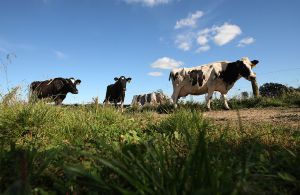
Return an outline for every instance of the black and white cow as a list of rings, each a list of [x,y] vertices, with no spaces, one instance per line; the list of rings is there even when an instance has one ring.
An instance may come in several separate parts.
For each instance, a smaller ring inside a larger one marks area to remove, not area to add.
[[[131,105],[136,105],[140,106],[149,105],[156,105],[170,102],[170,98],[168,97],[164,94],[160,92],[154,92],[150,93],[141,95],[134,95],[132,101]]]
[[[181,68],[173,69],[170,73],[169,80],[172,79],[173,89],[172,99],[176,108],[177,102],[180,97],[184,97],[188,95],[201,95],[207,93],[206,102],[207,109],[210,110],[210,105],[212,97],[214,91],[220,92],[224,103],[225,109],[229,109],[227,101],[226,96],[228,92],[233,86],[236,81],[242,77],[248,80],[255,79],[256,75],[251,69],[260,62],[256,60],[251,61],[246,56],[240,60],[234,62],[222,61],[212,63],[190,68]]]
[[[39,99],[48,98],[49,98],[54,101],[56,105],[61,105],[67,94],[68,93],[78,94],[78,90],[76,86],[80,84],[82,80],[76,80],[73,78],[54,78],[54,79],[43,81],[35,81],[30,84],[30,96],[34,96]]]
[[[130,82],[131,81],[131,77],[127,78],[123,76],[119,77],[115,77],[114,80],[116,81],[115,83],[108,86],[107,87],[106,95],[105,99],[103,103],[109,104],[107,103],[112,102],[115,104],[116,107],[118,102],[121,102],[121,109],[123,113],[123,107],[125,95],[126,87],[127,82]]]

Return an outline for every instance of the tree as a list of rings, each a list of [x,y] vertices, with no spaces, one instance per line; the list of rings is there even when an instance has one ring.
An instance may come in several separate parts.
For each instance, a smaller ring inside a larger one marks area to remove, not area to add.
[[[267,97],[277,97],[281,96],[285,93],[291,92],[295,90],[292,88],[290,88],[282,84],[276,83],[264,83],[259,89],[261,95]]]

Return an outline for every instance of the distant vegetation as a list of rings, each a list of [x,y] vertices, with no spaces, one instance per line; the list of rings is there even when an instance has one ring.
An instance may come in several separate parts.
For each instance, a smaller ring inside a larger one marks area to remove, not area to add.
[[[166,104],[155,109],[162,113],[172,113],[168,115],[162,115],[144,110],[140,112],[128,109],[124,114],[111,107],[104,108],[97,103],[86,106],[57,106],[49,105],[42,101],[33,104],[19,100],[16,89],[1,98],[0,107],[0,193],[13,194],[85,194],[89,193],[112,194],[242,194],[300,194],[300,136],[299,129],[293,129],[283,126],[275,126],[267,123],[253,124],[249,125],[242,120],[240,126],[216,125],[202,117],[203,104],[196,104],[192,102],[181,104],[179,109],[174,112]],[[232,99],[229,104],[234,108],[277,106],[300,106],[300,94],[295,92],[276,98],[264,98]],[[222,109],[222,103],[214,100],[213,109]]]
[[[300,92],[300,87],[298,88],[288,87],[282,84],[276,83],[264,83],[259,89],[261,96],[268,97],[280,97],[288,93]]]

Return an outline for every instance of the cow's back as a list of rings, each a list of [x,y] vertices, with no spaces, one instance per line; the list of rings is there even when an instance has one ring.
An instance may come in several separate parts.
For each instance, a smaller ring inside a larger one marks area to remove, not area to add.
[[[58,79],[60,78],[56,78],[54,79],[43,81],[39,81],[33,84],[34,86],[33,93],[37,95],[38,98],[46,98],[58,95],[60,93],[58,89],[56,89],[56,87],[55,83],[58,82],[63,82]]]

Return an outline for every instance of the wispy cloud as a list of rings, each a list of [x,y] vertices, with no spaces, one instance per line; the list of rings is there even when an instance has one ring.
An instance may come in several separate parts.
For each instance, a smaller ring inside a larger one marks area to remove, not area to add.
[[[243,47],[247,45],[251,44],[255,42],[255,39],[252,37],[247,37],[239,41],[238,45],[236,46],[240,47]]]
[[[148,74],[149,76],[158,77],[163,75],[163,73],[161,72],[149,72]]]
[[[8,41],[4,39],[0,39],[0,51],[7,53],[11,52],[15,52],[17,50],[24,50],[28,51],[36,49],[35,48],[35,46],[28,44],[20,43],[16,43]]]
[[[178,34],[175,39],[175,43],[176,47],[184,51],[188,51],[193,49],[195,45],[199,45],[196,51],[198,53],[207,51],[211,49],[211,45],[210,47],[211,42],[218,46],[222,46],[227,44],[229,43],[242,33],[242,32],[241,28],[237,25],[228,23],[223,24],[219,26],[215,25],[209,28],[205,28],[197,31],[195,30],[187,32],[189,33]],[[242,41],[240,45],[245,45],[249,42],[251,42],[251,40],[249,39]]]
[[[171,2],[173,0],[122,0],[129,4],[141,4],[148,7],[152,7],[162,4],[167,4]]]
[[[175,26],[174,27],[175,29],[179,29],[185,27],[196,27],[197,23],[197,20],[201,18],[204,14],[202,11],[199,10],[194,13],[189,13],[188,17],[183,19],[181,19],[177,21]]]
[[[66,59],[68,56],[64,53],[60,51],[56,50],[53,51],[53,52],[55,56],[59,59]]]
[[[191,32],[187,32],[189,33],[185,33],[177,35],[175,39],[175,43],[177,47],[178,48],[184,51],[187,51],[191,50],[195,36],[195,34]]]
[[[46,4],[50,2],[52,0],[42,0],[44,4]]]
[[[5,48],[0,46],[0,53],[8,53],[8,50]]]
[[[183,62],[174,60],[174,59],[167,57],[163,57],[156,60],[156,61],[151,64],[152,69],[153,68],[164,69],[171,69],[179,67],[183,65]]]
[[[210,46],[208,45],[202,45],[204,46],[200,46],[196,51],[198,53],[205,52],[209,50],[210,50]]]

